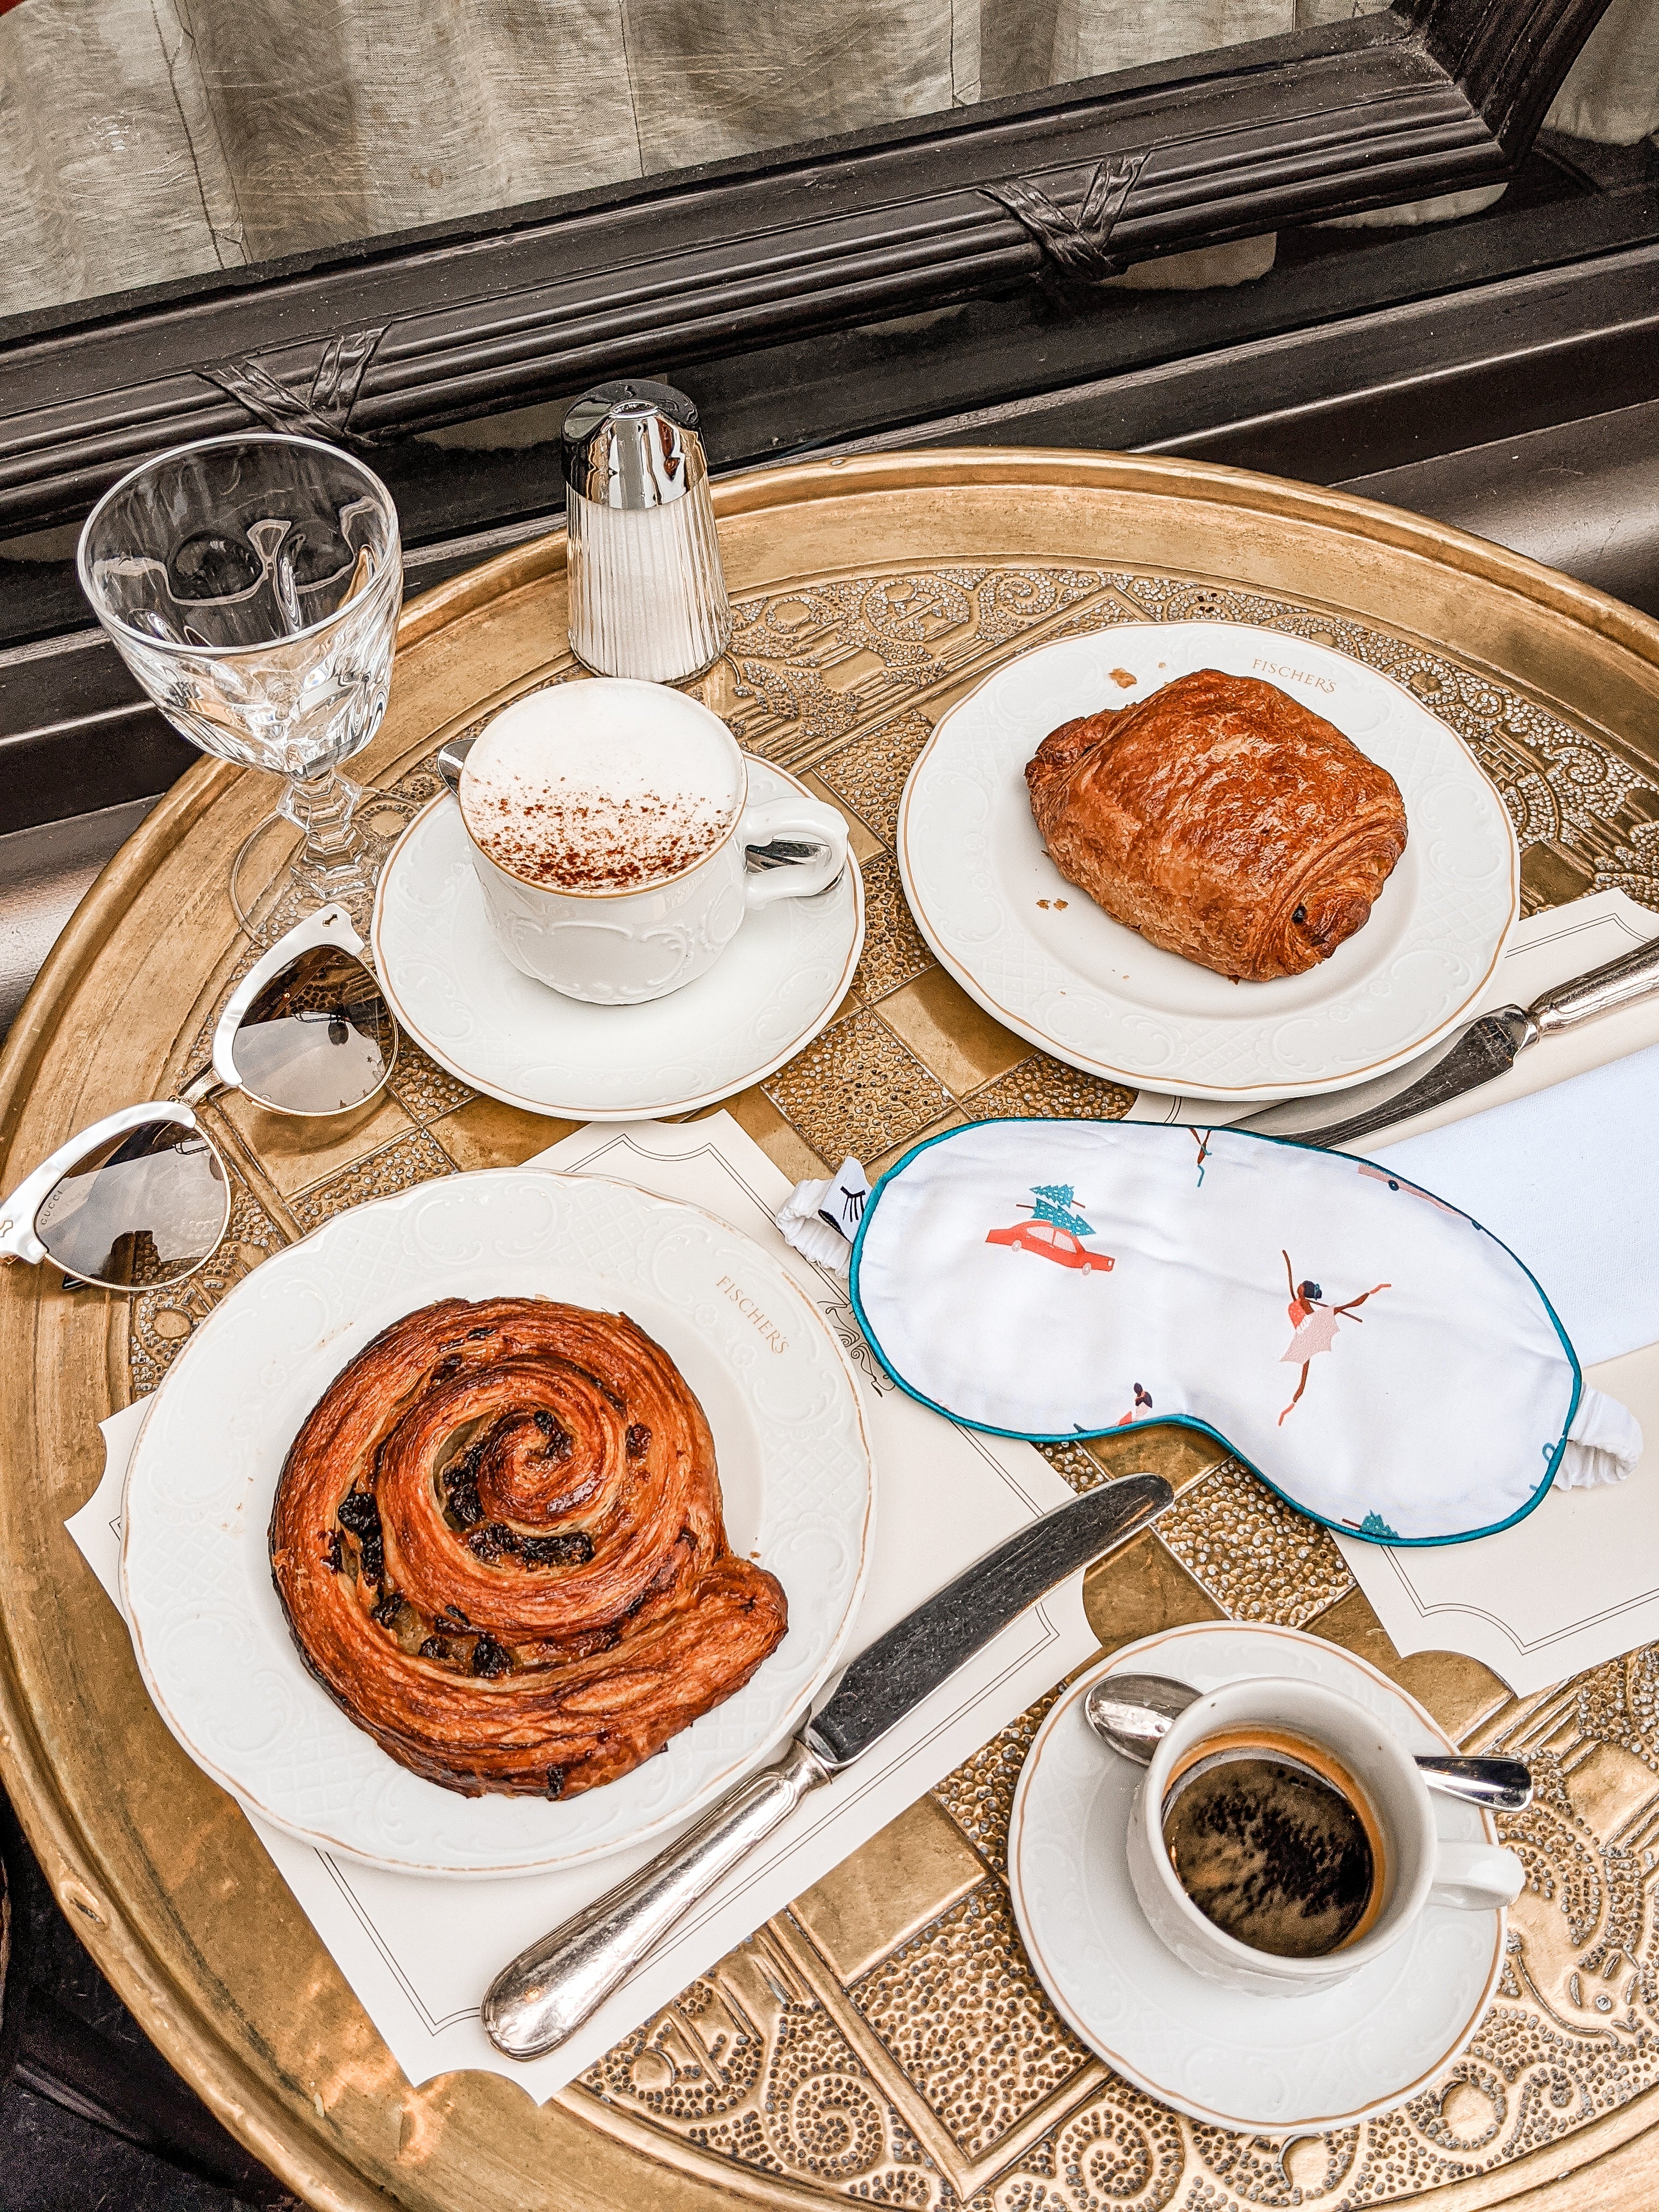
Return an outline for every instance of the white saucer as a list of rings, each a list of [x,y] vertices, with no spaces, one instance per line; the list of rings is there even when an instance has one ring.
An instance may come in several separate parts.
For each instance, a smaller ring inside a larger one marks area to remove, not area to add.
[[[602,1007],[567,998],[520,973],[502,955],[491,932],[456,801],[447,792],[433,800],[404,833],[379,879],[372,933],[376,969],[398,1020],[435,1061],[481,1091],[529,1112],[589,1121],[622,1121],[684,1113],[731,1096],[772,1073],[824,1029],[849,987],[865,939],[862,878],[853,854],[837,883],[816,896],[780,901],[750,915],[715,968],[684,988],[638,1007]],[[749,757],[750,794],[757,804],[811,795],[783,770]]]
[[[1003,1024],[1080,1069],[1137,1088],[1240,1103],[1337,1091],[1386,1073],[1428,1048],[1475,1010],[1519,909],[1519,848],[1504,802],[1462,742],[1401,684],[1340,653],[1282,633],[1237,623],[1139,623],[1037,648],[1005,665],[943,717],[912,770],[902,800],[897,848],[905,891],[921,932],[945,969]],[[1406,806],[1410,841],[1364,926],[1313,971],[1266,982],[1238,983],[1158,948],[1110,918],[1048,859],[1030,809],[1023,769],[1045,735],[1072,718],[1138,702],[1177,676],[1206,666],[1274,682],[1328,720],[1396,779]]]
[[[854,1375],[835,1332],[785,1268],[752,1240],[699,1207],[592,1175],[502,1169],[440,1178],[337,1216],[243,1279],[191,1336],[155,1399],[129,1465],[122,1557],[123,1602],[145,1685],[166,1723],[196,1763],[252,1811],[305,1841],[398,1872],[495,1877],[571,1865],[639,1843],[709,1803],[782,1742],[836,1665],[856,1614],[872,1551],[873,1468]],[[389,1322],[438,1298],[530,1295],[629,1314],[669,1352],[704,1407],[714,1437],[730,1544],[776,1573],[789,1600],[788,1634],[744,1686],[624,1777],[565,1800],[457,1794],[399,1765],[336,1705],[306,1669],[272,1584],[267,1531],[276,1485],[294,1435],[327,1385]],[[774,1321],[769,1356],[757,1355],[756,1311]]]
[[[1463,2047],[1486,2013],[1504,1958],[1506,1915],[1431,1906],[1397,1945],[1334,1991],[1268,1999],[1212,1984],[1179,1963],[1147,1925],[1131,1886],[1125,1849],[1128,1815],[1143,1771],[1112,1752],[1086,1725],[1082,1699],[1092,1681],[1115,1673],[1161,1673],[1204,1690],[1255,1675],[1293,1676],[1352,1696],[1413,1753],[1455,1749],[1419,1705],[1367,1663],[1317,1638],[1279,1627],[1249,1628],[1200,1624],[1171,1630],[1127,1647],[1071,1686],[1039,1730],[1017,1787],[1010,1829],[1010,1881],[1017,1920],[1034,1968],[1060,2010],[1089,2046],[1150,2094],[1206,2124],[1268,2136],[1344,2128],[1396,2105],[1428,2084]],[[1476,1808],[1443,1798],[1434,1801],[1439,1834],[1449,1841],[1494,1840],[1489,1820]]]

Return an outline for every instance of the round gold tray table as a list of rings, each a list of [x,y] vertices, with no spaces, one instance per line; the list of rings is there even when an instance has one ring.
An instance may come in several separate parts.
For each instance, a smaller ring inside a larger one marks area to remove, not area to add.
[[[1404,1681],[1462,1741],[1523,1748],[1540,1776],[1536,1805],[1509,1829],[1530,1869],[1499,1991],[1470,2049],[1427,2093],[1364,2127],[1277,2145],[1190,2125],[1128,2087],[1070,2036],[1030,1973],[1003,1882],[1009,1796],[1039,1711],[996,1740],[544,2108],[491,2075],[404,2080],[240,1814],[179,1752],[143,1695],[123,1626],[63,1529],[102,1471],[98,1419],[155,1384],[203,1314],[266,1254],[343,1207],[457,1170],[520,1161],[566,1132],[477,1095],[407,1044],[389,1098],[320,1140],[232,1101],[217,1119],[239,1178],[230,1245],[180,1292],[125,1303],[67,1293],[43,1270],[9,1269],[0,1287],[0,1370],[7,1378],[0,1495],[0,1770],[70,1919],[153,2038],[248,2145],[313,2205],[453,2212],[884,2204],[933,2212],[1224,2212],[1291,2205],[1348,2212],[1431,2197],[1438,2209],[1650,2205],[1659,2120],[1659,1659],[1644,1650],[1539,1697],[1517,1700],[1480,1664],[1440,1654],[1398,1661],[1332,1544],[1211,1447],[1172,1430],[1053,1453],[1076,1484],[1152,1462],[1180,1486],[1171,1512],[1091,1579],[1090,1617],[1109,1646],[1174,1621],[1224,1618],[1291,1623],[1359,1650]],[[877,1166],[924,1132],[990,1113],[1120,1114],[1128,1096],[1036,1052],[984,1015],[931,959],[905,908],[891,847],[903,777],[939,713],[1001,659],[1040,641],[1127,620],[1198,617],[1265,623],[1364,658],[1406,682],[1473,747],[1516,816],[1529,910],[1610,885],[1659,906],[1659,625],[1491,544],[1362,501],[1193,463],[1035,452],[961,452],[860,457],[756,474],[715,493],[738,629],[706,692],[748,747],[793,769],[847,812],[867,884],[870,937],[850,995],[820,1039],[729,1109],[786,1171],[822,1173],[849,1151]],[[94,1116],[179,1084],[248,954],[226,897],[229,860],[272,799],[268,780],[205,760],[181,781],[105,872],[52,953],[0,1060],[6,1175],[13,1179]],[[512,553],[413,602],[404,617],[390,714],[366,760],[374,826],[389,834],[432,789],[435,748],[507,697],[575,673],[565,649],[565,550],[556,536]]]

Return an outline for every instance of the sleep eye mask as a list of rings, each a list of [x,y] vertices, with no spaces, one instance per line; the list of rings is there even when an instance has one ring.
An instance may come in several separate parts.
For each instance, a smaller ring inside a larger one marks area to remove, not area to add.
[[[910,1395],[966,1425],[1038,1441],[1066,1440],[1165,1419],[1201,1428],[1230,1447],[1299,1510],[1337,1529],[1387,1542],[1446,1542],[1492,1532],[1529,1511],[1553,1480],[1581,1402],[1579,1363],[1541,1288],[1515,1254],[1463,1212],[1370,1162],[1243,1133],[1111,1122],[1021,1120],[980,1123],[929,1139],[892,1168],[867,1203],[852,1255],[852,1300],[871,1346],[892,1378]]]

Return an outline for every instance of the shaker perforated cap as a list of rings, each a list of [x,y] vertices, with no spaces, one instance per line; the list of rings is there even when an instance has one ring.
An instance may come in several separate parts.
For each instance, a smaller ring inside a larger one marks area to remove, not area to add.
[[[569,493],[614,509],[640,510],[670,504],[707,477],[707,466],[697,430],[699,416],[695,403],[674,387],[644,379],[609,383],[583,395],[568,411],[562,434],[565,478]]]

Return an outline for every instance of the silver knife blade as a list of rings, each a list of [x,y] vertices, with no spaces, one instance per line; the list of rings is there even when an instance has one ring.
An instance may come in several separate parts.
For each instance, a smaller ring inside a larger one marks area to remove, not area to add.
[[[1159,1476],[1142,1473],[1112,1482],[1037,1520],[985,1556],[866,1649],[848,1664],[834,1692],[805,1731],[811,1747],[832,1770],[848,1765],[1036,1600],[1163,1510],[1173,1499],[1171,1486]]]
[[[1327,1148],[1352,1144],[1382,1129],[1458,1097],[1508,1072],[1519,1054],[1538,1032],[1529,1012],[1518,1006],[1497,1009],[1473,1023],[1426,1071],[1397,1087],[1386,1077],[1358,1093],[1341,1093],[1339,1098],[1285,1102],[1235,1126],[1259,1134],[1293,1137],[1304,1144]],[[1411,1078],[1410,1069],[1396,1073]]]
[[[1455,1097],[1505,1072],[1517,1055],[1540,1036],[1552,1036],[1659,991],[1659,938],[1653,938],[1547,991],[1525,1009],[1515,1005],[1498,1008],[1463,1031],[1449,1048],[1443,1045],[1388,1074],[1329,1097],[1287,1099],[1231,1125],[1260,1134],[1293,1138],[1317,1146],[1352,1143],[1383,1127]]]

